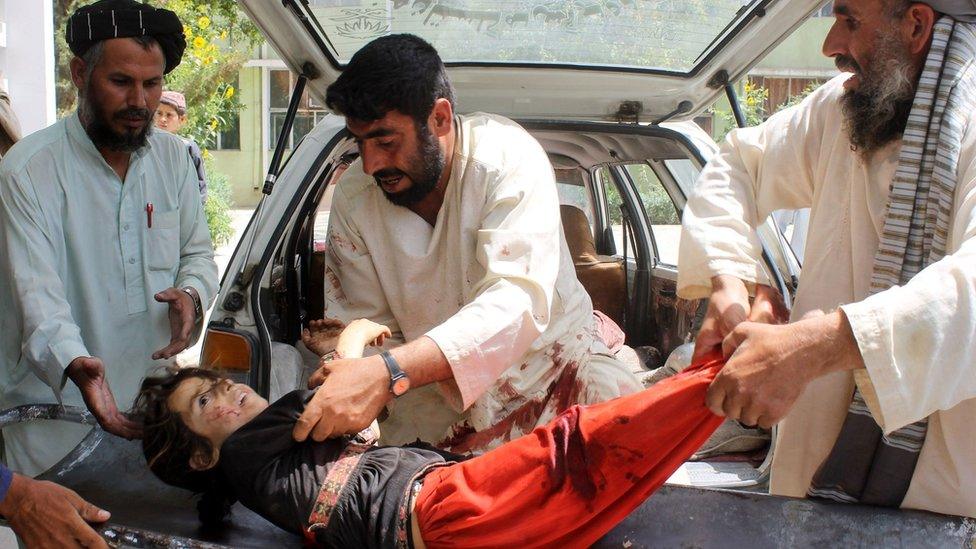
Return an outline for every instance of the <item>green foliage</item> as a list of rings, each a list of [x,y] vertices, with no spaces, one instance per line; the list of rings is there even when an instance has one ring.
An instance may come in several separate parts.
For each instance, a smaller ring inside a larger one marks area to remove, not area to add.
[[[748,126],[758,125],[771,115],[782,110],[799,104],[811,93],[821,86],[824,82],[815,80],[811,82],[799,93],[791,96],[783,103],[773,108],[772,112],[765,112],[765,105],[769,97],[769,91],[761,87],[754,86],[747,81],[744,87],[744,99],[740,97],[740,103],[746,116]],[[712,113],[723,122],[723,130],[715,139],[720,142],[724,139],[728,132],[737,127],[737,125],[731,112],[719,109],[713,109]]]
[[[770,113],[766,113],[765,105],[769,95],[769,91],[763,87],[757,86],[746,80],[742,88],[742,93],[738,100],[746,120],[746,125],[749,127],[761,124]],[[737,123],[732,111],[714,110],[714,114],[723,121],[723,132],[717,136],[716,141],[721,142],[731,130],[737,128]]]
[[[207,197],[204,207],[212,244],[215,249],[228,243],[233,236],[234,232],[229,211],[233,205],[231,188],[228,176],[213,169],[212,163],[208,157],[207,164]]]
[[[823,84],[823,82],[817,81],[812,81],[800,92],[788,98],[786,102],[779,106],[776,110],[777,111],[792,107],[800,103],[809,95]]]
[[[226,125],[232,115],[242,109],[235,86],[239,70],[261,38],[256,28],[238,8],[234,0],[151,0],[147,3],[174,11],[184,23],[187,45],[181,65],[166,77],[166,88],[184,93],[188,107],[188,122],[181,133],[193,139],[205,148]],[[71,80],[69,64],[73,56],[64,39],[67,17],[82,5],[88,4],[91,0],[56,0],[55,9],[57,72],[57,100],[59,115],[63,116],[74,110],[77,96],[76,90]]]
[[[610,217],[610,225],[622,225],[623,221],[623,214],[622,212],[623,200],[616,186],[610,178],[608,173],[608,177],[605,181],[606,193]]]
[[[645,164],[634,164],[626,166],[626,170],[630,174],[644,207],[650,225],[676,225],[681,223],[674,204],[661,183],[652,169]],[[608,171],[600,170],[607,190],[607,198],[610,216],[611,225],[622,225],[622,217],[621,208],[623,200],[616,187],[610,179]]]
[[[676,208],[657,176],[651,167],[646,164],[635,164],[626,167],[628,172],[635,185],[644,207],[650,225],[669,225],[680,224]]]

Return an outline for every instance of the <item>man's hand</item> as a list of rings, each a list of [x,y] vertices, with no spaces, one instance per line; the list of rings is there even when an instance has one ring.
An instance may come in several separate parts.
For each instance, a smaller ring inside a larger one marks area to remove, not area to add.
[[[709,387],[706,402],[713,413],[751,425],[769,428],[787,414],[810,381],[830,372],[863,368],[863,361],[849,324],[841,311],[782,326],[777,326],[747,322],[739,324],[727,337],[723,343],[723,354],[732,356]]]
[[[50,482],[36,480],[16,474],[5,497],[0,504],[0,513],[7,519],[15,533],[23,540],[25,546],[31,548],[108,548],[107,543],[86,522],[104,522],[110,518],[110,514],[85,501],[73,491]]]
[[[119,411],[105,374],[104,366],[101,360],[94,357],[78,357],[73,360],[66,369],[68,377],[79,387],[85,403],[105,431],[127,439],[142,438],[142,428],[139,423],[128,418]]]
[[[747,321],[774,324],[785,323],[788,319],[789,313],[786,309],[782,296],[777,290],[765,285],[758,285],[755,298],[751,304],[746,286],[742,280],[728,275],[719,275],[712,278],[713,289],[702,325],[696,338],[694,351],[692,357],[692,364],[720,347],[724,339],[741,323]]]
[[[320,356],[325,355],[336,348],[336,343],[345,326],[345,325],[340,319],[324,318],[310,321],[308,328],[302,330],[301,339],[307,349]]]
[[[752,302],[749,314],[748,321],[769,324],[786,324],[789,320],[790,312],[786,307],[782,294],[778,290],[766,285],[760,284],[756,286],[756,295]]]
[[[195,304],[192,298],[185,292],[180,289],[172,287],[158,293],[153,297],[157,302],[169,304],[169,318],[171,333],[170,344],[152,354],[152,359],[168,359],[187,348],[189,343],[190,336],[196,323]]]
[[[393,397],[389,390],[389,373],[379,355],[366,358],[328,361],[309,380],[309,388],[320,385],[316,393],[306,406],[293,431],[295,441],[304,441],[311,435],[312,440],[319,441],[347,434],[354,434],[368,427],[380,414],[383,408]]]

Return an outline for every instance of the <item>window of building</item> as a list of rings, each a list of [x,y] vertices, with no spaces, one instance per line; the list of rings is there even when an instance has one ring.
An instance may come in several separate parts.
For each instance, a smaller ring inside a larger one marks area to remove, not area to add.
[[[271,150],[275,147],[286,117],[291,94],[297,78],[288,70],[278,69],[271,69],[269,73],[268,83],[269,87],[269,104],[270,110],[268,134],[268,143]],[[288,137],[287,148],[292,150],[301,140],[327,113],[324,107],[313,100],[306,89],[302,96],[291,131]]]
[[[239,113],[235,112],[229,118],[224,128],[217,134],[216,139],[215,150],[240,150],[240,117]]]

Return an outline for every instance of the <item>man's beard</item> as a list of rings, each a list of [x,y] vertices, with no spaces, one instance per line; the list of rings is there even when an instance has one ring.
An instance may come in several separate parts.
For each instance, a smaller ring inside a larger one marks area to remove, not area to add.
[[[111,120],[141,119],[146,122],[140,130],[132,130],[121,133],[115,131],[109,123],[110,117],[101,107],[92,101],[90,91],[79,95],[79,117],[87,134],[97,149],[105,148],[117,152],[131,153],[146,145],[152,114],[146,109],[134,108],[127,108],[116,112],[111,115]]]
[[[429,195],[437,186],[446,163],[444,154],[439,145],[437,138],[430,132],[425,123],[417,123],[418,151],[410,161],[410,165],[407,172],[392,168],[375,172],[374,178],[388,200],[392,203],[399,206],[408,207],[419,202]],[[399,176],[404,176],[409,178],[412,184],[409,188],[397,193],[389,193],[380,185],[380,180]]]
[[[852,145],[865,159],[884,146],[903,135],[913,104],[916,91],[917,71],[906,48],[894,31],[879,34],[875,47],[875,52],[868,66],[861,68],[851,57],[839,56],[835,60],[839,69],[856,73],[859,79],[858,89],[847,90],[842,97],[842,108],[846,121],[846,129]]]

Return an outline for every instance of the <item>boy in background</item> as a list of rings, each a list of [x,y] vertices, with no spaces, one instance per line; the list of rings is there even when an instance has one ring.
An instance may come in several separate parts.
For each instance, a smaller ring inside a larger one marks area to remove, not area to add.
[[[186,99],[182,93],[174,91],[164,91],[161,96],[160,103],[155,115],[155,123],[157,127],[174,134],[178,134],[187,121]],[[187,148],[197,172],[201,197],[201,201],[205,203],[207,186],[205,168],[200,148],[193,139],[181,136],[186,144]]]

